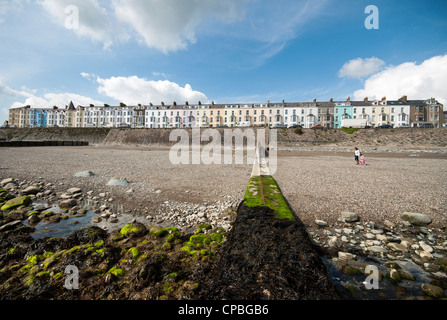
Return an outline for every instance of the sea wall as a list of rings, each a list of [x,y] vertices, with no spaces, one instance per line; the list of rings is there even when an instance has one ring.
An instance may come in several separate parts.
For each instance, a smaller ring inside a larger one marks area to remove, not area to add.
[[[277,147],[306,147],[319,146],[350,147],[355,146],[377,148],[387,147],[404,148],[447,148],[447,128],[431,129],[412,128],[398,129],[363,129],[353,132],[346,132],[334,129],[277,129]],[[173,132],[173,129],[138,129],[96,128],[3,128],[0,131],[0,141],[85,141],[91,144],[147,146],[171,146],[177,144],[181,139],[178,131]],[[243,133],[248,128],[216,128],[222,146],[224,145],[225,131],[235,134],[239,129]],[[185,129],[180,131],[187,135],[182,138],[191,144],[193,137],[193,129]],[[215,137],[204,137],[205,129],[200,129],[201,141],[202,145],[210,143]],[[256,128],[251,128],[257,133]]]
[[[84,141],[89,143],[87,144],[101,144],[111,129],[109,128],[2,128],[0,131],[0,140],[7,141]]]

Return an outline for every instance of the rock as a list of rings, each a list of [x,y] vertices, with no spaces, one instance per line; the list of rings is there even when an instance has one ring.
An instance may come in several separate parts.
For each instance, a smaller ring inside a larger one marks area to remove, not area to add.
[[[148,231],[145,225],[141,223],[136,222],[132,222],[132,223],[126,225],[122,228],[120,230],[121,235],[129,238],[130,237],[139,237],[145,235]]]
[[[71,208],[77,205],[78,204],[76,200],[74,199],[68,199],[66,200],[60,201],[59,206],[62,208]]]
[[[418,226],[424,226],[429,225],[432,221],[432,219],[427,215],[420,213],[416,213],[404,212],[401,216],[401,220],[407,221],[413,225]]]
[[[127,186],[128,184],[127,180],[124,178],[114,177],[110,179],[107,185],[110,186]]]
[[[390,249],[397,251],[407,252],[407,248],[408,249],[405,245],[393,242],[391,242],[387,244]]]
[[[60,215],[53,215],[48,218],[48,223],[50,224],[59,223],[61,219]]]
[[[134,192],[134,189],[132,188],[128,190],[125,192],[129,194]]]
[[[73,175],[76,177],[90,177],[94,176],[94,173],[90,171],[81,171],[83,172],[78,172]]]
[[[329,247],[335,247],[337,244],[337,237],[335,236],[330,237],[328,239],[328,243]]]
[[[14,208],[24,205],[26,206],[31,203],[31,198],[28,196],[22,196],[10,200],[8,201],[4,204],[3,205],[0,210],[4,211],[13,209]]]
[[[322,220],[317,220],[319,219],[315,220],[315,222],[318,226],[323,227],[327,227],[328,225],[328,223]]]
[[[387,249],[380,246],[372,246],[368,247],[369,250],[375,253],[387,253],[388,251]]]
[[[102,220],[102,218],[100,217],[94,217],[92,220],[93,223],[100,223]]]
[[[13,181],[13,178],[5,178],[7,179],[3,179],[0,183],[3,187],[4,186],[8,184],[9,183],[13,183],[14,179]]]
[[[365,237],[368,239],[374,239],[377,237],[373,234],[368,232],[368,233],[365,234]]]
[[[74,195],[82,192],[83,191],[79,188],[71,188],[65,192],[68,194]]]
[[[342,251],[338,252],[338,258],[341,260],[353,260],[357,257],[355,256],[357,255],[346,252],[340,252]]]
[[[342,212],[341,215],[341,219],[345,222],[351,223],[359,221],[359,217],[358,214],[351,212]]]
[[[445,297],[444,290],[441,288],[437,286],[425,283],[421,285],[421,289],[423,293],[424,294],[430,297],[437,299],[443,298]]]
[[[411,273],[403,269],[399,269],[397,270],[400,276],[403,280],[416,281],[416,277]]]
[[[387,276],[391,281],[392,283],[396,284],[401,282],[402,281],[401,277],[399,273],[396,269],[391,269]]]
[[[447,270],[447,257],[440,257],[442,258],[437,258],[435,262],[433,262],[446,272]]]
[[[30,186],[23,190],[20,190],[20,193],[24,195],[31,195],[31,194],[35,195],[39,193],[41,191],[39,187],[34,186]]]
[[[67,244],[72,247],[77,245],[90,243],[94,243],[100,240],[104,240],[108,237],[108,233],[104,230],[96,226],[90,226],[79,230],[78,230],[69,235],[66,240]]]
[[[16,220],[16,221],[11,222],[4,225],[0,226],[0,232],[2,232],[15,229],[21,225],[22,225],[21,221],[20,220]]]
[[[17,188],[17,185],[12,182],[11,182],[7,184],[2,188],[5,190],[9,191],[13,190]]]
[[[423,251],[430,253],[434,252],[433,251],[433,248],[425,243],[426,242],[420,241],[419,244]]]
[[[391,229],[396,227],[396,224],[388,220],[385,220],[384,223],[384,225]]]
[[[30,226],[31,225],[34,226],[38,224],[41,220],[38,215],[34,214],[33,214],[28,218],[28,222]]]
[[[416,252],[419,256],[421,258],[424,260],[430,260],[434,258],[432,254],[428,252],[424,251],[416,251]]]

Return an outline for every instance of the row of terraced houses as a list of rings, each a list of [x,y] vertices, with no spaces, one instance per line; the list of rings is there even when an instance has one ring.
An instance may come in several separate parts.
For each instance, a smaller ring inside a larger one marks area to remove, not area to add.
[[[344,119],[364,119],[368,126],[374,127],[386,124],[395,127],[415,127],[421,124],[429,124],[436,128],[443,126],[445,119],[443,105],[433,98],[425,100],[409,100],[404,96],[397,100],[387,100],[385,96],[380,100],[369,101],[367,97],[362,101],[353,101],[349,98],[344,101],[323,101],[303,102],[257,103],[217,104],[213,102],[209,104],[190,104],[186,102],[182,105],[173,102],[170,106],[162,102],[160,105],[144,105],[140,104],[131,106],[122,103],[118,106],[111,106],[106,104],[102,106],[74,106],[72,102],[64,108],[34,108],[27,106],[9,109],[9,126],[18,127],[86,127],[171,128],[240,127],[252,126],[289,127],[300,124],[303,128],[311,128],[318,125],[327,128],[342,128]]]

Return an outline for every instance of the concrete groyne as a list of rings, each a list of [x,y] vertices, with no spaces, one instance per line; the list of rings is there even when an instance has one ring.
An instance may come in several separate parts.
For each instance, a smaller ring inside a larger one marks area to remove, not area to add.
[[[219,253],[219,258],[203,282],[201,298],[215,300],[324,300],[339,299],[338,294],[327,275],[327,271],[317,247],[312,243],[304,225],[289,206],[274,178],[268,172],[268,161],[261,154],[259,147],[252,175],[243,201],[238,208],[237,217],[228,235],[228,239]]]

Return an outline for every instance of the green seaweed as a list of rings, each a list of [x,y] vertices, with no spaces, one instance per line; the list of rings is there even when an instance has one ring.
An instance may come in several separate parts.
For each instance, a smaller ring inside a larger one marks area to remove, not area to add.
[[[288,219],[294,222],[295,218],[282,194],[276,181],[272,176],[264,176],[260,177],[259,176],[251,178],[245,193],[244,202],[247,207],[257,207],[266,206],[272,209],[275,213],[275,217],[278,219]],[[261,196],[261,179],[262,181],[262,186],[264,197]]]

